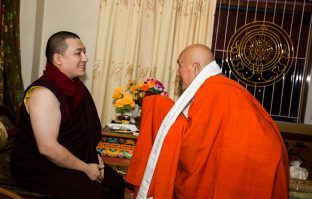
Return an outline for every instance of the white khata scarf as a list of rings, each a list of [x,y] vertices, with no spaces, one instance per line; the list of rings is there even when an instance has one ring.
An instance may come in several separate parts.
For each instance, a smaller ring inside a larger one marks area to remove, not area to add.
[[[159,129],[152,148],[147,164],[138,194],[137,199],[146,199],[149,188],[153,175],[160,153],[162,146],[162,144],[170,128],[177,118],[179,114],[187,108],[190,104],[190,102],[199,88],[204,82],[207,78],[216,75],[222,72],[218,64],[214,61],[204,67],[188,87],[170,110],[163,121]]]

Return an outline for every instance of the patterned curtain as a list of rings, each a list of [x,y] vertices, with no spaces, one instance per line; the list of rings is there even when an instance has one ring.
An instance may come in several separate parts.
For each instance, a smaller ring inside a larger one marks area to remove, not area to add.
[[[103,126],[116,116],[114,110],[111,97],[114,91],[117,86],[125,86],[131,78],[142,82],[149,78],[154,78],[160,80],[165,86],[171,98],[175,98],[177,91],[176,71],[178,66],[176,61],[181,50],[188,45],[195,43],[201,43],[211,46],[213,31],[213,26],[216,0],[137,0],[133,1],[113,0],[101,0],[101,2],[94,67],[92,86],[92,96],[95,101]]]
[[[19,20],[20,0],[0,0],[1,4],[1,33],[0,31],[1,39],[1,57],[0,75],[1,79],[0,86],[0,97],[1,103],[8,107],[15,115],[17,115],[23,92],[24,88],[22,79],[21,70],[20,45]]]

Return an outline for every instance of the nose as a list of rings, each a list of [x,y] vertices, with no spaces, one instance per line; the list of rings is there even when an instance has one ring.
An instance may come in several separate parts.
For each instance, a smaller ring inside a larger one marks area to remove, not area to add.
[[[87,62],[88,60],[88,58],[85,52],[82,52],[82,61],[83,61]]]

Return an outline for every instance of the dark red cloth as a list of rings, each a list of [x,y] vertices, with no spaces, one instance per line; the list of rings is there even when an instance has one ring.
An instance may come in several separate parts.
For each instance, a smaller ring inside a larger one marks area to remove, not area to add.
[[[8,136],[10,138],[14,138],[16,136],[17,128],[15,127],[7,130]]]
[[[62,90],[65,94],[66,95],[72,99],[74,106],[74,108],[77,108],[83,97],[83,84],[80,80],[79,78],[75,78],[72,80],[60,71],[57,67],[52,64],[48,62],[44,71],[44,75],[42,77],[43,79],[52,80],[57,87]]]

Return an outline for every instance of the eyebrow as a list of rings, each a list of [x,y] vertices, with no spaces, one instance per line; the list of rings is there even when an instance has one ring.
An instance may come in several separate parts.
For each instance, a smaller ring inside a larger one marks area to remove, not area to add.
[[[85,51],[86,50],[85,46],[84,48],[76,48],[75,51]]]

